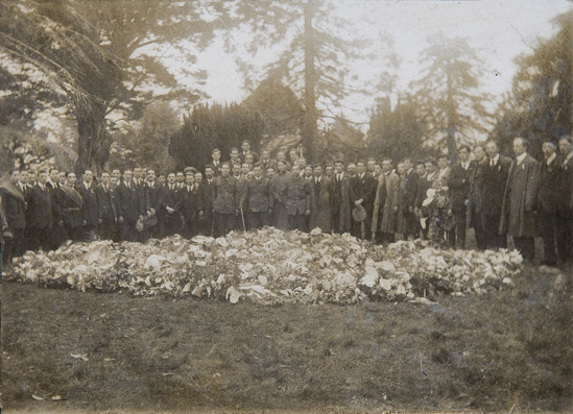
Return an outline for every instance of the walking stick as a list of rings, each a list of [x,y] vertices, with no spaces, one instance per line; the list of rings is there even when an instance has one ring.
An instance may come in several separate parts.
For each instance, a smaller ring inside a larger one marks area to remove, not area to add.
[[[246,228],[244,216],[243,212],[243,208],[241,206],[240,211],[242,222],[243,228],[246,233]]]

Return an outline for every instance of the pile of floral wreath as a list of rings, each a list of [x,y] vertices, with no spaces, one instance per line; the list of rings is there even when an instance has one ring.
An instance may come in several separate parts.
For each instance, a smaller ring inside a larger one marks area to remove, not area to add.
[[[402,301],[424,296],[429,289],[439,293],[461,295],[472,293],[480,294],[493,289],[498,290],[513,286],[512,278],[521,271],[522,258],[517,251],[489,251],[447,250],[436,248],[423,241],[402,241],[385,246],[360,241],[349,235],[329,235],[315,229],[310,233],[286,232],[272,228],[266,228],[255,232],[235,233],[219,238],[197,236],[190,240],[175,236],[142,244],[125,242],[97,241],[90,243],[69,243],[52,252],[28,252],[16,262],[5,276],[9,279],[52,287],[111,292],[123,291],[136,295],[152,295],[163,294],[227,300],[233,303],[243,300],[264,304],[275,304],[288,302],[349,304],[367,300],[378,301]]]

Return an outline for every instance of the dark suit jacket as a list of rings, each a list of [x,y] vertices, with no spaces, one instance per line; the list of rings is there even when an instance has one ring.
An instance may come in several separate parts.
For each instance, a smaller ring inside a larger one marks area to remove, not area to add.
[[[202,206],[204,213],[210,217],[213,212],[213,203],[212,196],[215,179],[209,184],[208,179],[204,179],[200,184],[199,188],[202,200]]]
[[[419,189],[421,179],[419,175],[416,171],[412,169],[406,176],[405,191],[405,201],[406,207],[416,207],[416,201]]]
[[[538,206],[544,211],[550,214],[556,214],[560,195],[559,192],[564,177],[562,165],[562,158],[557,156],[548,167],[546,160],[543,160],[540,164],[540,177],[538,199]]]
[[[259,179],[254,178],[246,182],[243,197],[245,203],[246,211],[251,212],[268,212],[269,208],[272,207],[274,200],[269,179],[262,177]]]
[[[141,214],[139,193],[132,182],[131,185],[131,189],[128,188],[122,180],[116,190],[119,215],[129,222],[136,222]]]
[[[504,193],[512,161],[509,157],[500,156],[497,162],[494,166],[490,166],[490,158],[487,159],[487,167],[485,168],[483,182],[484,180],[484,187],[481,195],[482,199],[482,214],[493,215],[500,215],[504,198]]]
[[[154,187],[145,184],[142,189],[142,200],[143,204],[142,209],[145,213],[150,209],[154,209],[157,215],[162,205],[162,198],[163,192],[161,187],[155,183]]]
[[[563,160],[562,163],[562,167],[563,171],[561,180],[559,184],[559,194],[558,203],[557,207],[560,214],[565,217],[570,217],[573,213],[573,158],[568,159],[567,161]]]
[[[186,223],[190,223],[196,220],[199,212],[203,209],[200,193],[198,189],[194,187],[192,191],[188,191],[187,186],[186,186],[180,190],[178,194],[179,196],[179,210],[184,218]]]
[[[29,193],[27,213],[27,223],[29,228],[51,228],[53,225],[53,214],[52,210],[53,190],[46,186],[43,191],[38,184],[31,188]]]
[[[106,191],[103,185],[99,184],[96,188],[96,192],[99,198],[99,203],[101,211],[101,217],[106,223],[115,222],[119,219],[119,213],[116,194],[115,190],[111,190],[108,186],[108,190]]]
[[[8,227],[12,229],[24,229],[26,226],[26,204],[23,193],[17,188],[10,186],[10,188],[0,188],[0,195],[2,199],[2,205]]]
[[[95,190],[95,185],[92,183],[89,189],[85,187],[84,183],[82,182],[77,185],[76,189],[82,197],[83,203],[81,213],[82,220],[85,220],[87,226],[94,226],[98,224],[98,221],[101,216],[100,211],[99,199],[97,194]]]
[[[351,209],[354,208],[354,202],[360,199],[363,199],[362,205],[370,216],[371,215],[374,207],[374,201],[377,189],[377,181],[370,175],[366,173],[362,179],[357,174],[349,179],[349,196]]]
[[[77,227],[82,225],[82,211],[83,199],[80,193],[75,189],[58,187],[54,194],[54,199],[55,209],[58,215],[57,220],[63,220],[64,224],[69,227]]]
[[[465,202],[469,197],[470,185],[470,179],[475,166],[475,162],[471,161],[468,168],[464,170],[460,162],[452,166],[450,175],[448,181],[448,186],[450,189],[450,206],[453,211],[463,211],[466,209]]]

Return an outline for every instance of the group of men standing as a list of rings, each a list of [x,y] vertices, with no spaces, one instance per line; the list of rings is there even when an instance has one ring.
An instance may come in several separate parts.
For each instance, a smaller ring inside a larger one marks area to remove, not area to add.
[[[513,143],[515,159],[500,156],[497,143],[458,148],[458,162],[450,166],[447,157],[431,158],[415,163],[407,157],[395,165],[391,159],[359,161],[345,165],[341,160],[330,164],[309,166],[295,151],[288,154],[281,151],[271,160],[269,151],[263,151],[260,158],[245,141],[241,149],[232,149],[227,162],[221,162],[221,150],[213,149],[212,158],[201,172],[192,167],[157,177],[155,170],[139,168],[103,171],[96,182],[92,171],[86,170],[79,178],[72,172],[61,172],[55,168],[40,171],[33,177],[26,171],[12,170],[0,189],[3,232],[3,264],[31,249],[55,249],[66,240],[91,241],[98,238],[119,241],[145,241],[177,234],[189,238],[198,234],[220,236],[234,230],[251,230],[270,225],[280,228],[307,231],[319,226],[324,232],[342,233],[349,232],[357,237],[380,242],[393,242],[397,234],[404,238],[431,238],[457,248],[465,248],[467,228],[474,227],[478,249],[506,247],[508,234],[527,261],[534,257],[533,237],[539,234],[543,237],[545,251],[544,260],[547,264],[563,263],[570,258],[572,222],[573,148],[570,137],[562,137],[557,144],[547,142],[543,144],[544,161],[540,163],[527,154],[526,140],[517,137]]]

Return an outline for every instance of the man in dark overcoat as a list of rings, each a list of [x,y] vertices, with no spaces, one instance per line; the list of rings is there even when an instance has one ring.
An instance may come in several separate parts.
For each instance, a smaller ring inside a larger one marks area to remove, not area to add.
[[[5,224],[4,232],[12,235],[3,239],[2,252],[2,267],[11,263],[13,257],[21,256],[24,252],[24,240],[26,228],[26,203],[24,195],[18,185],[19,184],[20,170],[14,169],[9,172],[9,180],[5,180],[0,187],[1,208],[4,214]]]
[[[527,153],[527,143],[524,138],[518,137],[513,140],[513,148],[516,158],[511,164],[505,189],[500,224],[500,235],[504,232],[507,225],[507,234],[513,238],[515,248],[519,250],[525,260],[531,262],[535,257],[534,237],[536,236],[536,215],[539,185],[539,163]]]

